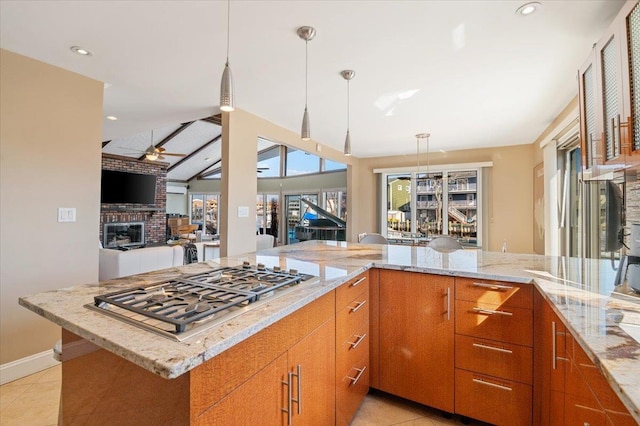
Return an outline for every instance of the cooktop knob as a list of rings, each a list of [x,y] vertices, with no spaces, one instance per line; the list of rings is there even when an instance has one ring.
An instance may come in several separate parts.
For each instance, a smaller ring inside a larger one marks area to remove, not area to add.
[[[281,272],[281,268],[278,266],[274,266],[273,269],[274,272]]]
[[[266,269],[264,264],[260,263],[257,264],[257,269],[260,271],[264,271]]]
[[[293,269],[293,268],[289,270],[289,274],[293,275],[297,275],[298,274],[298,270],[297,269]]]
[[[250,266],[250,262],[246,261],[243,261],[242,267],[247,269],[250,268],[251,264]]]

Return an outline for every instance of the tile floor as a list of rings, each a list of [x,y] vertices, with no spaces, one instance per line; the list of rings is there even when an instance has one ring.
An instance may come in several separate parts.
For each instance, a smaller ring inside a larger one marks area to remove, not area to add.
[[[59,365],[51,368],[0,386],[0,426],[42,426],[57,425],[57,420],[61,379],[61,367]],[[390,426],[395,425],[414,426],[462,425],[461,420],[458,416],[447,418],[439,411],[376,391],[372,391],[366,398],[351,426]],[[480,424],[472,421],[472,425]]]

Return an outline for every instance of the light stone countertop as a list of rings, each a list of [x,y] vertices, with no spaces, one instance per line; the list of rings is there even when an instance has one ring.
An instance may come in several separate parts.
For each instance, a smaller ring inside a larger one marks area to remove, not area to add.
[[[372,267],[476,278],[494,279],[535,285],[556,311],[590,358],[600,369],[635,418],[640,423],[640,344],[626,333],[617,323],[626,323],[640,327],[640,297],[613,292],[614,272],[607,261],[466,250],[442,253],[424,247],[373,245],[328,241],[310,241],[292,245],[108,281],[72,287],[21,297],[18,303],[87,340],[169,380],[181,375],[332,290],[354,276]],[[289,269],[318,276],[319,280],[300,284],[292,291],[274,298],[254,309],[181,342],[173,341],[103,314],[87,309],[84,305],[93,303],[94,296],[136,286],[162,281],[226,266],[237,266],[244,261]]]

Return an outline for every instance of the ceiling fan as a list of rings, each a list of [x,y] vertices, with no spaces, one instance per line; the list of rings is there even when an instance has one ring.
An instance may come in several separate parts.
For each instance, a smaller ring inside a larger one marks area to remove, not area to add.
[[[144,155],[146,159],[151,161],[162,160],[167,156],[186,157],[186,154],[166,152],[165,148],[161,147],[155,147],[153,144],[153,129],[151,132],[151,141],[150,145],[147,149],[143,151],[137,150],[132,150],[131,148],[123,147],[125,149],[135,151]]]
[[[151,130],[151,142],[149,147],[144,152],[146,159],[151,160],[149,161],[163,160],[164,156],[168,156],[185,157],[187,154],[173,153],[166,152],[165,148],[161,147],[155,147],[153,144],[153,130]]]
[[[166,152],[165,148],[161,147],[156,147],[152,145],[144,151],[146,159],[152,161],[159,160],[163,160],[164,156],[168,156],[185,157],[187,154],[173,153]]]

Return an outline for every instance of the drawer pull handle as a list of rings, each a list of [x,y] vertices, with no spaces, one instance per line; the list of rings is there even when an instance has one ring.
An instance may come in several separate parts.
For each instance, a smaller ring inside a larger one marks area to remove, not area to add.
[[[354,313],[360,309],[366,302],[366,300],[363,301],[358,303],[355,307],[351,308],[350,312],[353,313]]]
[[[557,369],[557,349],[556,344],[557,346],[556,339],[556,322],[552,320],[552,369],[555,370]]]
[[[351,386],[355,385],[359,380],[364,373],[366,369],[366,366],[365,366],[360,369],[361,368],[354,368],[358,373],[355,377],[348,376],[346,377],[352,381],[350,385]]]
[[[350,346],[351,344],[351,349],[354,349],[366,338],[367,334],[365,333],[361,335],[356,335],[357,340],[354,342],[349,342]]]
[[[477,287],[488,288],[488,289],[497,291],[510,290],[514,288],[513,286],[494,284],[483,283],[473,282],[473,286]]]
[[[486,381],[480,379],[472,378],[473,382],[489,386],[508,391],[512,391],[512,388],[494,383]]]
[[[363,277],[354,282],[349,285],[351,287],[355,287],[361,283],[366,280],[367,276]]]
[[[482,344],[478,343],[473,343],[473,346],[478,348],[487,349],[499,352],[511,354],[513,353],[513,351],[508,349],[500,348]]]
[[[511,316],[514,314],[513,313],[505,311],[493,310],[476,307],[475,306],[472,310],[476,313],[491,315],[495,314],[507,316]]]

